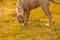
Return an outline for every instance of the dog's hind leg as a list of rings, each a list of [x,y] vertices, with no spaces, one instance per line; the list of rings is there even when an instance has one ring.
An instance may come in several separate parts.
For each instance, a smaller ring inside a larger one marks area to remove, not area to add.
[[[51,3],[47,2],[49,3],[41,4],[43,10],[47,16],[48,18],[48,24],[47,22],[46,26],[49,26],[51,21],[51,17],[52,19],[51,14],[49,10],[49,4]]]

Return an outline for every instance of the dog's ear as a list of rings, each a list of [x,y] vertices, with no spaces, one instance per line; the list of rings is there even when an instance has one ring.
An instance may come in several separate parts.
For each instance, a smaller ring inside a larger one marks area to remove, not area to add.
[[[17,15],[17,13],[15,13],[12,15],[16,17]]]

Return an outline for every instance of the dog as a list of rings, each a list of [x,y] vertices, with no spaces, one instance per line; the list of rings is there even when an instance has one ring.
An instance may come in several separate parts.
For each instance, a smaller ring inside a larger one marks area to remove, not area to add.
[[[46,26],[49,26],[52,18],[51,13],[49,10],[49,7],[50,1],[57,4],[60,4],[60,3],[54,2],[54,0],[18,0],[16,4],[16,14],[15,14],[18,21],[21,26],[25,26],[28,22],[28,19],[30,15],[30,11],[33,9],[39,7],[40,5],[47,16],[48,18],[48,23],[46,23]]]

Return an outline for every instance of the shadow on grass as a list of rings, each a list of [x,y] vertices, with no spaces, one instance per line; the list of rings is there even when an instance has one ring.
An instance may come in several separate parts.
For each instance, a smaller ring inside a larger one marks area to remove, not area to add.
[[[29,20],[28,26],[29,25],[36,27],[43,27],[44,26],[44,22],[43,22],[39,20]]]

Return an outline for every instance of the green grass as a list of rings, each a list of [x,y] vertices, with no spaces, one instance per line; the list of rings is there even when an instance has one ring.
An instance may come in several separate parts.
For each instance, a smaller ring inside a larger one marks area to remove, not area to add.
[[[16,0],[8,0],[10,1],[5,0],[3,1],[1,1],[0,6],[0,40],[60,40],[60,4],[55,4],[51,3],[50,6],[50,10],[52,14],[53,20],[51,21],[51,25],[48,27],[45,26],[45,25],[47,21],[46,22],[47,18],[47,17],[44,12],[43,12],[41,7],[39,7],[35,9],[31,10],[31,12],[29,20],[28,25],[24,27],[21,27],[18,23],[16,19],[13,15],[15,12],[15,7],[16,9],[15,3],[16,5]],[[5,4],[2,4],[3,3]]]

